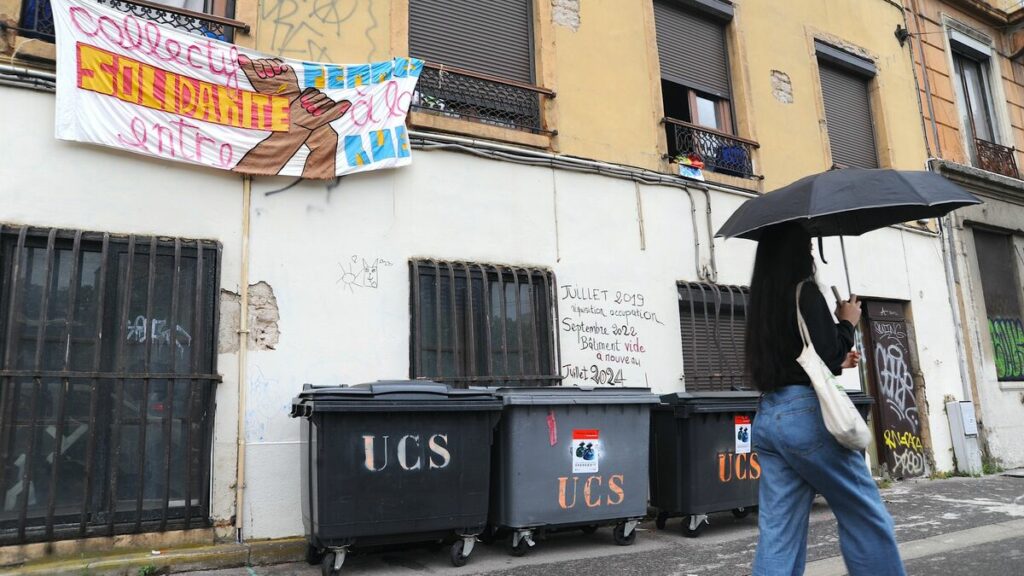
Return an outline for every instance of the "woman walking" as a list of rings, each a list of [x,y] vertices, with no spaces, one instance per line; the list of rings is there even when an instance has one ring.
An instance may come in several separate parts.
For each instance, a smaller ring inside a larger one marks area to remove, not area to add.
[[[814,349],[835,375],[858,364],[860,354],[853,352],[854,330],[862,314],[856,296],[839,304],[835,313],[840,323],[834,324],[826,302],[813,279],[815,271],[809,234],[799,224],[782,224],[765,230],[759,241],[751,284],[746,337],[746,364],[755,385],[763,394],[753,428],[753,446],[762,465],[759,502],[759,540],[753,570],[754,576],[799,576],[804,573],[810,510],[816,492],[824,496],[838,521],[841,551],[850,576],[905,576],[894,534],[894,526],[861,454],[841,446],[825,428],[818,399],[805,372],[796,360],[802,349],[796,314],[797,289],[801,286],[799,306],[807,324]]]

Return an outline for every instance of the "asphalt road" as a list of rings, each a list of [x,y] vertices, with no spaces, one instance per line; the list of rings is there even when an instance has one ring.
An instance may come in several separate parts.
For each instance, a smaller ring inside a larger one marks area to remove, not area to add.
[[[494,576],[569,576],[598,574],[696,576],[732,576],[749,574],[757,539],[756,516],[738,520],[728,513],[711,516],[711,524],[698,539],[682,538],[679,520],[670,520],[665,530],[657,531],[652,522],[644,523],[633,547],[615,546],[609,527],[589,536],[576,531],[550,535],[522,558],[509,557],[503,544],[478,545],[466,567],[454,568],[448,562],[447,549],[409,548],[348,557],[341,573],[380,576],[427,574],[488,574]],[[897,536],[908,573],[912,576],[1024,576],[1024,478],[1002,474],[981,478],[956,478],[945,480],[915,480],[902,482],[882,491],[885,502],[895,519]],[[824,500],[819,499],[813,507],[808,548],[808,576],[839,576],[846,573],[840,557],[836,523]],[[314,576],[320,574],[319,568],[299,563],[190,573],[194,576]]]

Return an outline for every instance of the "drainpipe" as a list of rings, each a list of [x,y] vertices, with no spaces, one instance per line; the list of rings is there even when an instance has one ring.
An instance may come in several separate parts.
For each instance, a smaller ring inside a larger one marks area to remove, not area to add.
[[[929,77],[927,73],[928,68],[926,56],[922,41],[918,41],[917,44],[921,61],[922,74],[929,114],[929,118],[935,143],[935,155],[940,158],[943,156],[935,117],[933,101]],[[922,33],[921,25],[917,0],[910,0],[914,18],[916,31],[920,37]],[[915,81],[917,77],[917,66],[912,66],[914,73]],[[907,27],[909,30],[909,25],[904,11],[904,19]],[[909,41],[913,42],[912,36]]]
[[[956,255],[953,218],[948,215],[938,219],[940,237],[948,294],[955,330],[955,341],[958,357],[958,366],[961,378],[963,399],[973,401],[973,395],[966,365],[966,349],[963,340],[962,325],[956,288],[959,282],[959,276]],[[935,154],[937,158],[930,158],[926,163],[926,169],[939,173],[935,160],[941,159],[942,153],[928,74],[927,58],[922,41],[917,41],[929,118],[935,144]],[[922,33],[918,0],[910,0],[916,31],[919,35]],[[914,65],[914,74],[917,78],[917,67]]]
[[[240,315],[238,335],[238,385],[236,478],[235,487],[236,496],[235,515],[236,538],[239,543],[243,542],[242,534],[243,524],[246,445],[245,441],[246,401],[247,380],[246,375],[249,326],[248,304],[249,268],[249,244],[251,201],[251,176],[245,175],[242,180],[243,186],[241,250],[240,295]]]
[[[959,361],[958,365],[962,382],[963,400],[973,401],[973,395],[966,365],[966,352],[962,334],[962,326],[956,287],[958,283],[952,263],[956,256],[955,244],[953,236],[953,224],[951,215],[938,219],[941,239],[941,243],[949,301],[951,307],[955,331],[955,343]]]

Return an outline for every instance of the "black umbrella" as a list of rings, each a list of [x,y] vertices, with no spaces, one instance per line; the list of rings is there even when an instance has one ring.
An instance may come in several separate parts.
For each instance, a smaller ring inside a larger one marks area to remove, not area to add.
[[[894,224],[941,216],[957,208],[982,202],[958,185],[933,172],[849,168],[830,171],[806,177],[777,190],[748,201],[735,211],[717,233],[717,237],[736,237],[757,240],[764,228],[776,224],[793,221],[801,223],[813,236],[853,236]]]

